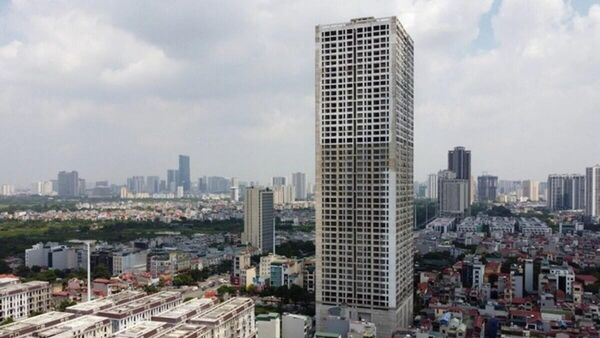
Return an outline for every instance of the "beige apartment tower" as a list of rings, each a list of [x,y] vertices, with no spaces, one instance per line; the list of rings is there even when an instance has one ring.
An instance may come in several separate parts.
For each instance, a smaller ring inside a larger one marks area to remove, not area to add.
[[[273,193],[270,189],[266,189],[254,187],[250,187],[245,190],[244,209],[244,231],[242,235],[242,240],[243,244],[248,244],[255,248],[259,249],[261,253],[274,253],[275,239],[274,206]]]
[[[523,195],[530,201],[535,202],[539,201],[539,183],[538,181],[530,180],[526,180],[522,182]]]
[[[412,240],[413,202],[413,42],[396,17],[378,18],[369,17],[338,24],[320,25],[316,27],[316,247],[317,254],[316,287],[317,319],[318,329],[324,329],[325,318],[331,308],[344,305],[353,319],[361,319],[373,322],[377,327],[377,337],[389,337],[395,329],[410,326],[413,316],[413,245]]]

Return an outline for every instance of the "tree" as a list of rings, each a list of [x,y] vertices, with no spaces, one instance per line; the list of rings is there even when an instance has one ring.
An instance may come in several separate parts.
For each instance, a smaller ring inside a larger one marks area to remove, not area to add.
[[[12,273],[12,269],[10,267],[5,261],[0,259],[0,274]]]
[[[65,311],[67,307],[73,306],[77,303],[69,299],[65,299],[58,305],[57,309],[60,311]]]
[[[194,280],[189,273],[184,273],[178,275],[174,277],[173,281],[173,285],[178,286],[190,285],[194,285],[195,284]]]
[[[93,271],[93,278],[99,278],[110,279],[112,276],[112,274],[111,274],[106,266],[102,264],[98,264]]]

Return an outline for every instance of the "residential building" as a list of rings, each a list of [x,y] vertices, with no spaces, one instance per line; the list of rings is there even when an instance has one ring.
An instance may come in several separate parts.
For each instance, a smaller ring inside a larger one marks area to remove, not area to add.
[[[61,197],[74,197],[79,196],[80,191],[79,184],[79,177],[77,171],[65,172],[67,171],[60,171],[57,178],[58,190],[58,195]]]
[[[441,217],[452,217],[463,218],[466,214],[469,208],[469,180],[456,178],[456,174],[451,171],[447,170],[438,172],[438,212]]]
[[[483,175],[478,177],[477,182],[477,198],[479,202],[489,203],[495,201],[497,196],[498,177],[496,176],[487,175]]]
[[[295,193],[294,186],[290,185],[279,185],[273,187],[274,203],[278,205],[282,205],[294,202],[295,200]]]
[[[367,17],[336,24],[320,25],[316,27],[316,246],[317,255],[316,314],[319,329],[323,328],[329,308],[347,304],[354,319],[362,318],[375,323],[378,328],[378,337],[388,337],[397,328],[411,325],[413,317],[413,249],[412,238],[414,197],[413,192],[413,42],[396,17],[380,18]]]
[[[1,326],[0,329],[0,338],[18,338],[26,336],[45,328],[54,326],[71,319],[75,318],[74,314],[70,313],[51,311],[32,317]]]
[[[189,193],[191,190],[190,167],[190,157],[185,155],[179,155],[179,159],[178,180],[178,186],[182,186],[185,193]]]
[[[306,174],[301,172],[295,172],[297,173],[292,173],[292,184],[294,189],[295,195],[295,199],[298,200],[306,200],[307,198],[307,189]]]
[[[127,190],[129,193],[138,194],[145,193],[146,191],[146,186],[145,177],[143,176],[132,176],[134,177],[127,178]]]
[[[523,196],[524,197],[525,197],[530,201],[535,202],[539,201],[539,182],[538,182],[534,180],[526,180],[522,182]]]
[[[289,338],[311,338],[313,329],[312,318],[307,316],[295,314],[285,313],[282,316],[282,337]]]
[[[427,198],[433,200],[437,200],[438,196],[438,179],[437,174],[433,173],[428,175],[427,188]]]
[[[66,312],[78,315],[84,315],[95,314],[101,311],[106,310],[142,298],[147,295],[144,292],[131,290],[125,290],[118,293],[113,294],[106,297],[94,299],[90,301],[76,304],[66,308]]]
[[[283,177],[279,176],[277,177],[272,177],[272,184],[273,188],[280,186],[282,186],[286,185],[286,177]]]
[[[10,318],[16,320],[27,318],[34,313],[42,313],[49,310],[51,299],[51,288],[49,282],[37,281],[33,281],[24,283],[20,283],[15,281],[0,286],[0,322]]]
[[[111,328],[113,333],[123,330],[135,325],[140,322],[149,320],[154,316],[176,307],[182,303],[182,297],[181,293],[174,291],[163,291],[144,297],[104,310],[97,312],[96,315],[110,319]]]
[[[282,338],[281,333],[281,319],[279,313],[267,313],[267,314],[256,315],[256,320],[257,338]]]
[[[113,254],[112,259],[113,264],[112,275],[119,275],[123,273],[142,272],[146,272],[147,262],[147,251],[143,250],[138,251],[127,251],[117,252]]]
[[[161,181],[159,176],[147,176],[146,180],[146,184],[145,188],[146,188],[145,192],[152,195],[152,194],[156,194],[160,192],[160,181]]]
[[[456,179],[467,180],[468,187],[468,204],[470,205],[473,198],[473,195],[471,191],[472,187],[471,180],[472,179],[471,172],[471,151],[464,148],[466,147],[458,146],[451,150],[448,151],[448,170],[454,172],[456,175]]]
[[[259,249],[260,252],[265,253],[274,252],[275,240],[275,228],[273,194],[272,190],[253,187],[246,189],[244,203],[244,231],[242,238],[244,244],[249,244],[254,247]]]
[[[600,217],[600,164],[595,166],[586,168],[586,176],[585,215],[590,219],[598,220]]]
[[[571,210],[581,210],[585,209],[585,178],[583,175],[573,174],[563,174],[559,175],[553,174],[548,176],[547,191],[548,199],[547,204],[550,211]]]
[[[210,328],[212,332],[211,338],[228,338],[232,337],[241,338],[252,338],[256,337],[256,326],[254,308],[255,308],[254,301],[250,298],[240,297],[236,297],[228,300],[215,306],[201,314],[189,320],[189,324],[197,324],[206,326]]]
[[[168,191],[174,193],[176,192],[178,185],[180,181],[179,176],[179,170],[175,169],[169,169],[167,172],[167,179],[166,183]]]
[[[215,301],[210,298],[195,298],[185,302],[180,305],[169,310],[150,317],[152,321],[163,322],[173,326],[183,323],[192,318],[203,313],[211,308],[215,305]]]
[[[107,338],[112,336],[110,319],[92,315],[86,315],[84,316],[78,317],[39,331],[35,333],[35,337],[46,338],[62,338],[73,337],[88,338],[92,337],[99,338]]]

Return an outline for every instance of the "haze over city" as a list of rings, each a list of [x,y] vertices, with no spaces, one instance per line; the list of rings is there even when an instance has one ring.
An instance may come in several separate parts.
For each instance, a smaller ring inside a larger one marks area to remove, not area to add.
[[[314,178],[314,26],[323,23],[343,22],[353,17],[397,15],[415,42],[415,179],[423,181],[428,173],[444,168],[448,149],[461,144],[473,151],[473,174],[488,172],[506,179],[545,179],[550,172],[580,172],[600,157],[597,141],[600,74],[600,5],[593,1],[545,1],[533,2],[489,0],[485,1],[334,1],[268,2],[248,1],[156,2],[135,1],[54,2],[8,1],[0,2],[0,151],[4,154],[0,182],[26,186],[37,180],[53,178],[59,170],[77,170],[90,181],[104,179],[122,183],[130,175],[161,175],[176,163],[178,154],[190,154],[192,175],[221,175],[268,182],[271,176],[303,171]]]

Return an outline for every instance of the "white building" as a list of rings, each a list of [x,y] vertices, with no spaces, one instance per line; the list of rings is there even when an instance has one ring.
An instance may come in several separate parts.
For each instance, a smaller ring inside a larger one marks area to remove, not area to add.
[[[82,338],[107,338],[112,336],[112,333],[109,319],[92,315],[85,315],[59,324],[38,332],[35,335],[35,337],[42,338],[67,338],[71,337]]]
[[[586,192],[585,196],[586,200],[585,205],[585,215],[590,218],[596,220],[600,219],[600,164],[592,167],[586,168]]]
[[[13,196],[15,191],[14,186],[5,184],[0,186],[0,196]]]
[[[13,282],[7,283],[0,287],[0,322],[9,318],[16,320],[27,318],[31,313],[40,313],[48,311],[51,301],[51,288],[49,282],[35,281],[24,283]]]
[[[294,186],[290,185],[279,185],[273,187],[274,200],[274,204],[278,205],[282,205],[292,203],[295,201],[295,193]]]
[[[0,327],[0,338],[16,338],[24,336],[48,327],[54,326],[74,318],[75,314],[51,311],[42,314],[5,325]]]
[[[269,313],[267,314],[257,315],[256,320],[257,338],[281,338],[281,319],[279,313]]]
[[[286,259],[285,258],[284,256],[277,255],[270,253],[272,254],[266,255],[268,256],[263,256],[260,258],[259,269],[259,275],[260,279],[265,280],[270,278],[271,270],[271,263],[276,260]]]
[[[530,201],[535,202],[539,201],[539,182],[534,180],[526,180],[522,182],[523,196],[524,197],[528,199]]]
[[[172,326],[177,325],[186,321],[208,310],[216,304],[212,299],[208,298],[201,298],[199,299],[193,299],[186,302],[172,309],[154,316],[152,316],[151,320],[154,321],[167,323]]]
[[[106,310],[119,305],[124,304],[143,297],[147,295],[143,292],[130,290],[125,290],[103,298],[99,298],[86,302],[79,303],[73,306],[67,307],[65,311],[71,313],[79,315],[95,314],[103,310]]]
[[[313,326],[311,317],[296,314],[284,313],[282,317],[282,337],[289,338],[308,338],[312,337]]]
[[[427,194],[426,196],[428,199],[437,200],[438,196],[438,178],[437,174],[433,173],[428,175],[427,188]]]
[[[323,327],[329,308],[347,304],[352,310],[351,319],[363,318],[376,324],[379,337],[390,336],[395,329],[410,326],[413,318],[413,246],[412,242],[413,206],[413,42],[396,17],[378,18],[355,18],[349,22],[316,26],[316,184],[316,251],[317,263],[316,308],[319,330]]]
[[[228,338],[232,337],[241,338],[255,338],[257,333],[256,329],[254,309],[254,302],[252,299],[243,297],[235,297],[213,307],[199,316],[193,318],[188,322],[191,324],[197,324],[206,326],[210,328],[212,332],[212,338]]]
[[[150,320],[152,317],[176,307],[182,303],[182,296],[179,292],[169,291],[165,291],[140,298],[130,302],[97,312],[97,316],[105,317],[110,319],[113,334],[114,333],[123,330],[140,322]]]

